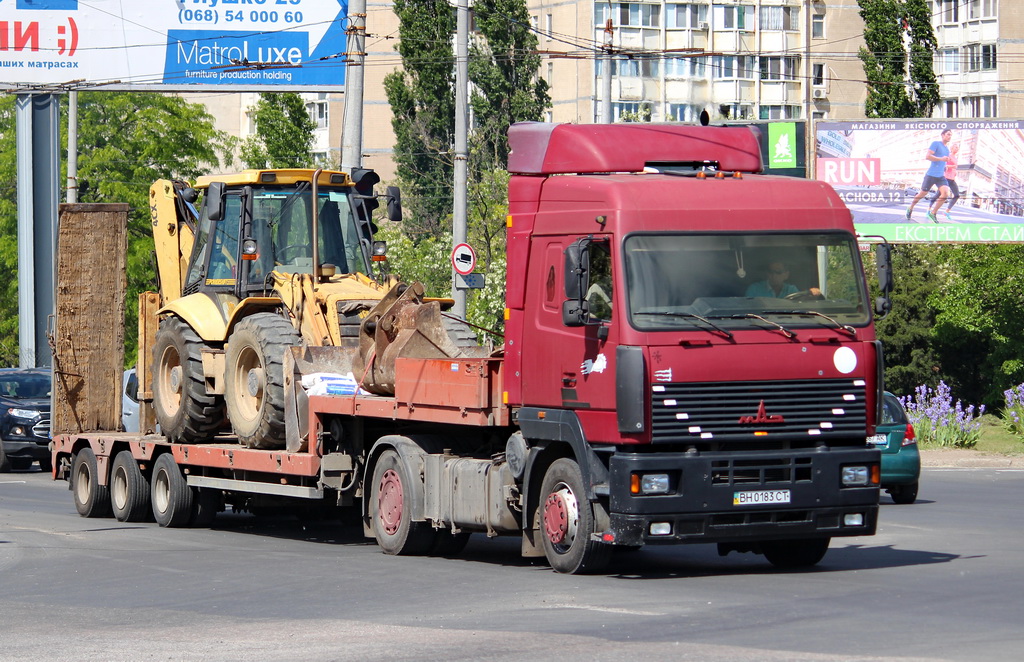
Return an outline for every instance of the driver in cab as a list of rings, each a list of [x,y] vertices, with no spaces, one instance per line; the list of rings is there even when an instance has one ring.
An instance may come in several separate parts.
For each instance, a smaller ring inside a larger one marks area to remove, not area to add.
[[[788,282],[790,275],[788,267],[782,262],[776,261],[768,264],[765,280],[752,283],[746,290],[746,297],[786,298],[799,293],[798,287]],[[813,296],[820,296],[820,290],[816,288],[809,288],[808,293]]]

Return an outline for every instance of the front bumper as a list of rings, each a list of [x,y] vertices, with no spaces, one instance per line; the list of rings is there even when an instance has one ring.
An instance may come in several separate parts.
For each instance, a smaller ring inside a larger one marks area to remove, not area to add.
[[[609,529],[602,534],[602,540],[623,545],[698,543],[741,543],[775,539],[874,535],[877,523],[879,486],[841,487],[841,467],[852,465],[879,465],[880,455],[876,449],[845,449],[687,455],[682,453],[622,453],[611,456],[609,468]],[[670,493],[662,495],[635,495],[630,492],[630,476],[635,473],[668,473]],[[737,492],[784,491],[790,499],[788,503],[738,505],[734,502]],[[651,524],[658,524],[659,534],[651,534]]]
[[[50,457],[49,440],[4,439],[0,441],[3,445],[4,451],[7,457],[18,458],[30,458],[34,460],[46,459]]]

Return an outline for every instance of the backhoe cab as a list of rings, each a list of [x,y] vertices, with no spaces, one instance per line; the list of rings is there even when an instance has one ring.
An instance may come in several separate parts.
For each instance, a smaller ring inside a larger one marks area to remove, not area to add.
[[[171,441],[190,442],[212,438],[228,424],[245,446],[276,449],[284,444],[284,353],[293,346],[350,348],[357,357],[361,321],[395,284],[371,278],[374,254],[372,212],[378,205],[372,186],[380,179],[372,170],[355,170],[354,179],[344,172],[297,170],[250,170],[232,175],[199,177],[194,189],[180,182],[157,181],[150,190],[161,293],[160,321],[153,348],[153,395],[158,424]],[[388,208],[391,220],[402,218],[397,189],[388,188]],[[205,194],[201,210],[195,210],[196,190]]]

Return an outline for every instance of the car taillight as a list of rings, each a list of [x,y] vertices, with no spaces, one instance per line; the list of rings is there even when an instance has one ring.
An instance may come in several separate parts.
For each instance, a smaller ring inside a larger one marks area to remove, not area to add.
[[[907,446],[916,444],[916,434],[912,424],[908,422],[906,427],[906,431],[903,439],[900,446]]]

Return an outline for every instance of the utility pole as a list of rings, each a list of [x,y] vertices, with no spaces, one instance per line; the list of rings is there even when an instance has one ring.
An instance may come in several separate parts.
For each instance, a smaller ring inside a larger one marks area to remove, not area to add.
[[[467,238],[468,154],[468,45],[469,12],[468,0],[458,0],[457,9],[456,64],[456,89],[455,136],[453,210],[453,248],[461,243],[465,243]],[[466,290],[458,286],[459,276],[453,271],[452,297],[455,302],[452,312],[459,317],[466,318]]]
[[[341,153],[341,169],[349,172],[361,166],[363,101],[363,86],[364,80],[366,0],[349,0],[349,27],[347,31],[345,97],[345,101]]]
[[[612,97],[612,64],[613,26],[611,18],[607,18],[606,25],[604,31],[602,82],[602,93],[601,102],[600,123],[610,124],[613,120],[611,95]]]
[[[78,118],[78,94],[76,90],[69,90],[68,128],[68,155],[66,201],[70,204],[77,203],[78,199],[77,162]]]

